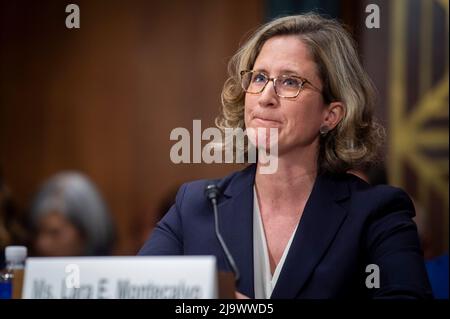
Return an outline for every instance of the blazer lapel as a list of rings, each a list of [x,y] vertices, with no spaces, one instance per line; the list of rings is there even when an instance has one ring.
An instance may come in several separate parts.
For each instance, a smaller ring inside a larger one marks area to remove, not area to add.
[[[237,290],[251,298],[254,297],[253,235],[253,188],[256,165],[252,165],[236,175],[227,186],[222,185],[218,185],[223,192],[223,196],[218,205],[219,227],[222,236],[233,258],[240,273],[240,279],[237,283]]]
[[[348,197],[348,185],[343,183],[339,184],[326,175],[319,175],[316,179],[315,184],[306,205],[298,227],[276,285],[272,293],[271,298],[276,298],[291,299],[296,297],[331,243],[346,216],[346,210],[336,202],[347,197]]]

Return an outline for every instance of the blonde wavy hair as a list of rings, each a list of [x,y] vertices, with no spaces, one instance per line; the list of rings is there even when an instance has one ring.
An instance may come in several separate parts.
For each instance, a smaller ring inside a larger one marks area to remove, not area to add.
[[[262,47],[267,40],[276,36],[291,35],[298,36],[309,49],[318,67],[318,72],[323,84],[323,97],[326,104],[336,101],[343,102],[345,109],[345,115],[338,125],[326,135],[320,137],[320,146],[318,160],[318,166],[321,171],[340,173],[348,170],[364,167],[379,160],[379,149],[384,140],[385,135],[383,127],[376,122],[373,116],[373,112],[376,96],[375,88],[360,62],[353,39],[340,23],[332,19],[326,18],[314,13],[283,17],[274,20],[258,28],[250,38],[237,52],[230,60],[228,66],[228,78],[225,83],[221,94],[222,104],[222,111],[216,119],[216,125],[223,131],[227,128],[240,128],[245,130],[244,115],[244,105],[245,93],[241,86],[240,70],[251,70]]]

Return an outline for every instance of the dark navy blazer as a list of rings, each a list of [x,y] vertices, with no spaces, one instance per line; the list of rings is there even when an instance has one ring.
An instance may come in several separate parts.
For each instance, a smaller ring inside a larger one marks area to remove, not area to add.
[[[336,175],[322,174],[317,176],[283,267],[271,297],[278,298],[415,298],[431,297],[431,293],[415,223],[411,219],[414,215],[414,208],[411,200],[403,190],[388,186],[371,186],[355,176],[348,174]],[[237,285],[237,290],[250,297],[254,297],[253,226],[253,188],[256,166],[251,165],[244,170],[215,181],[201,180],[184,184],[177,193],[176,202],[156,227],[148,240],[140,250],[138,255],[216,255],[220,270],[231,270],[214,232],[214,217],[211,205],[205,197],[204,187],[214,181],[222,191],[218,206],[220,231],[242,275]],[[366,278],[374,272],[365,272],[368,264],[375,264],[379,267],[380,288],[366,288]]]

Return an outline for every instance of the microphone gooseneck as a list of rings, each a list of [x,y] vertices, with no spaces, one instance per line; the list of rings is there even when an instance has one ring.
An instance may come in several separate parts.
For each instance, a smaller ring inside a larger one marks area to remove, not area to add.
[[[231,267],[235,275],[236,283],[240,277],[240,273],[230,252],[229,251],[227,246],[220,233],[219,227],[218,214],[217,200],[220,194],[219,188],[214,184],[210,184],[205,187],[205,194],[208,199],[211,203],[213,207],[215,224],[215,233],[218,240],[226,256],[227,260]]]

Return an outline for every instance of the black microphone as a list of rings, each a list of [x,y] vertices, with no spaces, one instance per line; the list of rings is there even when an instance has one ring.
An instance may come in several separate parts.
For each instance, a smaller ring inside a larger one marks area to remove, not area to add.
[[[235,275],[235,281],[238,282],[240,275],[239,271],[232,256],[229,251],[227,246],[222,237],[219,230],[217,200],[220,194],[219,188],[214,184],[210,184],[205,187],[205,196],[210,200],[213,207],[215,223],[215,230],[216,236],[222,248],[225,253],[227,260],[231,267]]]

